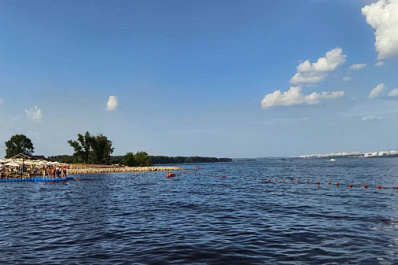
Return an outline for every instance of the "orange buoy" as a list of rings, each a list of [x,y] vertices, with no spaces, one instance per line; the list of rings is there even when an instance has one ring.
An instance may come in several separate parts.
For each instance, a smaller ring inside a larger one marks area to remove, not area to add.
[[[328,182],[328,185],[331,185],[331,182]]]
[[[294,182],[293,178],[292,180],[291,178],[291,182]]]
[[[307,179],[306,183],[309,184],[309,181]]]
[[[298,178],[297,181],[298,182],[300,182]]]
[[[381,189],[381,186],[379,185],[376,187],[379,189]]]
[[[352,184],[349,184],[349,187],[352,188]]]
[[[168,172],[166,176],[166,178],[170,178],[175,177],[175,174],[172,172]]]
[[[275,179],[275,183],[276,182],[279,180]]]
[[[369,187],[365,184],[364,187],[366,189]]]
[[[320,183],[321,182],[317,181],[317,185],[320,185]]]

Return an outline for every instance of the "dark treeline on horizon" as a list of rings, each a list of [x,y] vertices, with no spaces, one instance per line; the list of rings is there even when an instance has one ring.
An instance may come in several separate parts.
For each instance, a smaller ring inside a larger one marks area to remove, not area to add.
[[[227,158],[206,157],[193,156],[189,157],[178,156],[176,157],[160,156],[150,156],[151,160],[153,164],[173,164],[194,163],[199,163],[220,162],[231,162],[232,160],[233,159]]]
[[[152,164],[173,164],[196,163],[202,163],[225,162],[230,162],[233,160],[229,158],[204,157],[194,156],[189,157],[179,156],[174,157],[164,156],[149,156]],[[58,155],[56,156],[49,156],[47,159],[51,161],[57,161],[63,163],[76,163],[81,162],[76,160],[76,157],[69,155]],[[110,156],[110,164],[124,164],[124,160],[125,156]]]

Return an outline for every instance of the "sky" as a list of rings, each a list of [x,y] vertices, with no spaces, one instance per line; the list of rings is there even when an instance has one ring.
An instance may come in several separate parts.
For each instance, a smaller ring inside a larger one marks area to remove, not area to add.
[[[0,129],[0,157],[5,155],[5,143],[15,134],[25,134],[34,144],[35,154],[48,156],[74,153],[67,141],[77,139],[77,133],[103,134],[112,141],[115,155],[123,155],[127,152],[145,151],[151,155],[183,156],[252,157],[291,156],[337,152],[394,150],[398,148],[398,0],[294,0],[259,0],[237,1],[233,0],[111,1],[46,1],[1,0],[0,5]]]

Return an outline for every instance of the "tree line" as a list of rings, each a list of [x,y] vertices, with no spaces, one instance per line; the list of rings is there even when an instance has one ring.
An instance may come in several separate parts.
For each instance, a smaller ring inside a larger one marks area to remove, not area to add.
[[[229,158],[204,157],[194,156],[187,157],[185,156],[178,156],[174,157],[166,156],[149,156],[150,160],[153,164],[175,164],[196,163],[203,163],[224,162],[230,162],[233,160]],[[125,156],[111,156],[111,160],[113,164],[120,164],[124,163]],[[137,154],[140,153],[139,151]]]
[[[140,151],[135,153],[129,152],[122,156],[111,156],[114,150],[112,143],[107,137],[101,134],[97,135],[91,135],[88,131],[84,134],[78,134],[76,140],[68,140],[69,145],[73,148],[73,155],[65,155],[51,156],[46,159],[53,161],[64,163],[118,164],[122,164],[128,166],[149,166],[153,164],[171,164],[221,162],[229,162],[233,160],[227,158],[203,157],[193,156],[189,157],[179,156],[174,157],[162,156],[149,156],[145,151]],[[6,158],[10,158],[20,153],[32,155],[34,151],[33,143],[29,138],[22,134],[16,134],[11,137],[9,141],[5,142],[6,148]]]

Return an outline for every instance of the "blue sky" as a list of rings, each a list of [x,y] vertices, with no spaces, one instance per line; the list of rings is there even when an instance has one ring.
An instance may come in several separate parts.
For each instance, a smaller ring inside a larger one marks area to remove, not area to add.
[[[152,155],[240,157],[292,156],[306,154],[335,152],[391,150],[398,148],[398,60],[398,0],[372,1],[365,0],[229,1],[9,1],[5,0],[0,3],[0,119],[0,156],[5,156],[4,143],[14,134],[25,134],[33,141],[36,155],[72,154],[73,149],[66,143],[80,133],[105,134],[113,143],[116,155],[143,150]]]

